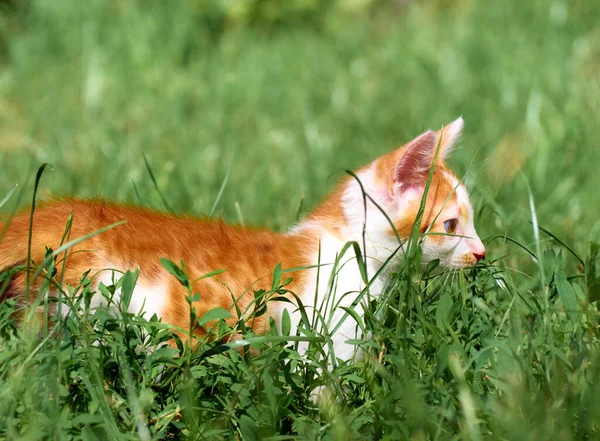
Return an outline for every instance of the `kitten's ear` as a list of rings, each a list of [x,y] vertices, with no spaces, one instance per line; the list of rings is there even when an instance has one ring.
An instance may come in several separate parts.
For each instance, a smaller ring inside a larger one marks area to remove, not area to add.
[[[461,117],[436,132],[429,130],[404,146],[376,160],[376,176],[383,177],[384,186],[392,193],[401,192],[413,188],[422,187],[426,184],[438,144],[440,144],[440,150],[437,163],[441,164],[450,153],[460,137],[464,123]]]
[[[464,125],[464,121],[462,117],[460,117],[436,132],[436,138],[438,143],[441,137],[440,153],[439,157],[441,161],[445,160],[450,154],[460,138]]]
[[[437,137],[435,132],[429,130],[413,140],[406,147],[400,159],[395,168],[393,176],[394,189],[402,191],[422,186],[426,183],[432,163],[437,145]]]

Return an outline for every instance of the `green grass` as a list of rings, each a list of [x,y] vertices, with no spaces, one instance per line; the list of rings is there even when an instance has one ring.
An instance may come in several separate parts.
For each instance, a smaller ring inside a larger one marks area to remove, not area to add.
[[[401,7],[386,5],[356,16],[332,12],[317,24],[264,27],[231,26],[224,34],[209,33],[195,2],[31,0],[27,8],[3,9],[0,18],[0,200],[19,184],[0,210],[7,213],[31,200],[35,172],[42,163],[51,163],[40,181],[40,191],[54,195],[101,196],[175,211],[222,216],[225,220],[286,230],[319,201],[346,170],[362,165],[429,128],[436,129],[460,115],[467,121],[462,145],[450,162],[470,187],[480,235],[488,247],[487,265],[475,271],[439,275],[418,269],[418,255],[398,271],[388,295],[363,319],[373,338],[362,343],[369,353],[364,360],[319,377],[317,352],[327,336],[316,335],[307,357],[298,356],[294,342],[281,341],[274,330],[267,336],[245,335],[252,344],[237,352],[205,341],[193,352],[158,346],[171,337],[163,324],[128,315],[119,320],[103,311],[85,314],[90,287],[79,287],[79,310],[57,325],[61,335],[14,327],[11,301],[0,304],[0,438],[14,440],[60,439],[105,440],[153,439],[336,440],[598,440],[600,361],[598,333],[596,256],[600,234],[590,234],[600,212],[598,185],[600,90],[600,3],[589,1],[451,1],[413,2]],[[310,399],[310,391],[321,384],[331,386],[338,398],[319,408]],[[213,333],[227,335],[234,331],[221,324]]]

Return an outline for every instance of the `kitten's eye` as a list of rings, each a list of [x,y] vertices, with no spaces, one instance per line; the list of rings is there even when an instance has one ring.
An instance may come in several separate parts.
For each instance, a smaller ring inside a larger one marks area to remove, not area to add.
[[[450,219],[444,222],[445,230],[446,232],[450,234],[454,234],[456,232],[456,228],[458,223],[458,219]]]

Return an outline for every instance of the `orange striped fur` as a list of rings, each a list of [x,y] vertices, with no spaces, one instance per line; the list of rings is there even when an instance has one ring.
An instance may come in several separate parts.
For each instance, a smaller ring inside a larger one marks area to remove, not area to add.
[[[143,309],[149,314],[156,313],[165,322],[183,329],[189,329],[190,319],[185,288],[160,265],[159,258],[167,258],[177,263],[183,260],[193,280],[211,271],[222,270],[226,272],[196,282],[192,288],[202,296],[194,306],[199,316],[218,306],[234,313],[232,294],[242,311],[254,300],[253,290],[271,289],[273,268],[279,263],[286,269],[322,264],[321,269],[298,270],[290,274],[294,280],[286,288],[297,294],[308,309],[317,308],[326,297],[333,299],[332,320],[340,320],[343,306],[349,306],[365,285],[355,264],[345,264],[337,275],[337,283],[332,290],[327,285],[333,262],[345,243],[352,240],[362,244],[362,233],[365,228],[369,275],[374,274],[399,245],[393,229],[405,240],[410,234],[438,143],[441,139],[439,155],[428,196],[422,231],[443,232],[448,220],[457,219],[456,233],[469,238],[430,235],[425,238],[423,245],[424,262],[437,258],[447,267],[463,267],[475,264],[486,252],[473,227],[473,212],[465,188],[444,164],[444,160],[460,135],[463,123],[460,118],[439,132],[428,131],[407,144],[360,169],[356,172],[367,193],[385,210],[392,221],[392,226],[372,203],[367,203],[366,222],[362,193],[355,178],[345,177],[332,193],[303,221],[286,234],[225,224],[219,220],[201,219],[189,216],[176,216],[127,205],[110,203],[100,200],[63,199],[40,203],[36,208],[32,229],[31,260],[38,265],[44,258],[44,247],[59,248],[67,220],[72,212],[73,220],[70,239],[78,238],[122,220],[124,224],[88,239],[69,249],[64,270],[64,283],[76,286],[85,270],[97,274],[93,284],[110,281],[112,274],[105,269],[140,270],[132,301],[133,312]],[[30,212],[26,211],[13,217],[0,244],[0,271],[26,262]],[[278,302],[269,305],[268,313],[247,322],[256,333],[268,330],[268,319],[271,315],[278,322],[283,308],[287,308],[297,323],[299,314],[293,305]],[[352,358],[355,349],[345,341],[354,336],[356,325],[350,319],[337,331],[334,341],[335,354],[344,359]],[[23,298],[26,276],[23,272],[13,277],[2,298],[14,297],[26,303]],[[371,286],[371,295],[380,295],[384,280],[379,280]],[[41,276],[32,281],[32,297],[41,284]],[[61,274],[64,261],[60,261],[57,270]],[[355,296],[342,296],[352,291]]]

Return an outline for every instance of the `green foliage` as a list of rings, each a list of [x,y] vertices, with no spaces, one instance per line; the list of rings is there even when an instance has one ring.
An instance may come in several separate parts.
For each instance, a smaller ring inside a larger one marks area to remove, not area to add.
[[[600,256],[600,223],[596,223],[592,229],[589,242],[589,256],[586,267],[587,287],[590,299],[590,300],[595,301],[600,300],[600,270],[599,266],[600,264],[599,260]]]
[[[55,262],[80,238],[69,238],[34,269],[48,277],[25,324],[16,327],[13,312],[21,306],[9,299],[0,304],[0,438],[14,440],[253,439],[586,440],[598,438],[600,371],[597,300],[600,294],[598,214],[600,199],[597,189],[600,40],[600,3],[587,1],[518,2],[437,1],[423,2],[268,0],[175,2],[34,0],[0,3],[0,209],[8,216],[31,199],[32,185],[22,185],[42,163],[51,163],[38,187],[57,195],[102,196],[180,212],[209,213],[232,221],[284,229],[317,203],[347,170],[361,165],[430,127],[436,129],[462,114],[466,122],[464,141],[451,161],[472,191],[478,229],[488,249],[487,261],[471,271],[445,273],[432,264],[422,269],[414,235],[409,258],[395,271],[386,296],[370,303],[363,318],[350,307],[346,312],[372,337],[355,340],[368,354],[362,362],[325,367],[331,329],[321,329],[307,310],[297,336],[289,317],[265,335],[254,335],[242,321],[231,323],[230,312],[218,308],[199,318],[190,307],[190,320],[209,334],[190,345],[172,330],[155,318],[125,312],[137,274],[115,274],[113,282],[96,289],[112,308],[89,311],[93,274],[83,274],[79,286],[63,286],[64,318],[56,320],[48,313],[57,305],[44,294],[54,284],[62,286]],[[270,291],[259,291],[246,314],[264,314],[270,302],[281,301],[290,279],[278,265]],[[161,263],[189,291],[188,302],[202,300],[202,293],[192,293],[184,262]],[[310,394],[323,386],[333,396],[316,405]],[[0,271],[0,295],[11,274]],[[345,253],[361,257],[360,250],[351,243]],[[300,343],[310,346],[305,357],[298,353]]]
[[[340,363],[329,371],[320,354],[331,334],[303,328],[298,335],[314,334],[313,338],[289,336],[290,322],[284,319],[282,336],[273,324],[267,335],[256,336],[240,322],[233,327],[224,323],[232,314],[218,307],[193,320],[209,332],[193,345],[171,347],[173,329],[154,318],[127,313],[125,307],[136,276],[128,272],[108,286],[99,286],[110,308],[89,309],[91,275],[84,275],[78,287],[64,287],[71,306],[65,318],[56,320],[45,312],[52,331],[40,339],[36,319],[17,327],[12,316],[17,305],[10,299],[0,304],[0,333],[3,349],[0,358],[0,412],[3,416],[0,432],[12,439],[174,439],[262,439],[279,436],[319,439],[455,439],[551,439],[557,431],[567,439],[592,439],[597,431],[596,385],[600,379],[596,364],[599,353],[596,311],[586,298],[582,277],[566,279],[561,254],[548,250],[543,259],[551,283],[543,288],[549,299],[548,308],[534,296],[520,294],[510,273],[495,265],[484,265],[467,272],[419,271],[418,257],[399,268],[385,297],[371,303],[364,318],[353,315],[373,338],[354,341],[366,350],[366,359],[351,365]],[[186,286],[190,286],[185,269],[163,260],[163,265]],[[331,398],[316,405],[311,397],[316,387],[333,391]],[[272,302],[285,288],[276,285],[271,292],[258,295]],[[297,351],[297,341],[306,340],[312,347],[304,358]],[[120,288],[120,308],[111,307]],[[233,334],[241,334],[241,340],[226,342]]]

